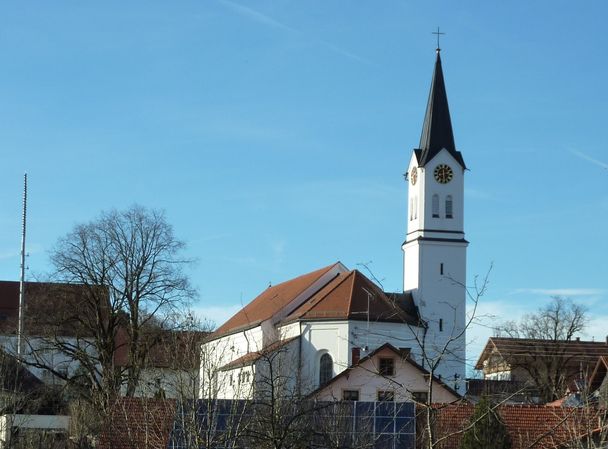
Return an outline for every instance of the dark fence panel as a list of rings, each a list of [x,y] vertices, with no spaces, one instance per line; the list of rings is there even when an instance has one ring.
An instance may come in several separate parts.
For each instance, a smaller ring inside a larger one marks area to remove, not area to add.
[[[289,423],[290,427],[285,433],[293,432],[293,437],[298,439],[302,446],[313,448],[374,449],[415,449],[415,405],[411,402],[326,402],[300,401],[287,407],[283,405],[280,410],[281,416],[277,423]],[[174,425],[167,449],[246,449],[258,447],[269,429],[264,428],[272,417],[260,416],[269,413],[268,405],[244,400],[197,400],[178,404]]]

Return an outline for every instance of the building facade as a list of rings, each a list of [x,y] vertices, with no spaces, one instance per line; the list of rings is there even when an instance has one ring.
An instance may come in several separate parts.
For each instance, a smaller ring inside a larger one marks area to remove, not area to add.
[[[462,155],[455,147],[440,56],[438,48],[420,146],[412,152],[407,173],[409,206],[406,239],[402,246],[404,254],[404,280],[402,292],[387,293],[358,270],[350,270],[340,262],[268,288],[214,332],[202,347],[200,397],[215,397],[223,399],[246,398],[255,394],[268,379],[268,364],[272,362],[282,366],[270,369],[276,376],[291,377],[286,394],[306,395],[321,388],[342,372],[352,368],[386,343],[397,349],[395,363],[402,353],[419,368],[454,392],[464,391],[466,327],[466,250],[468,243],[464,237],[464,176],[466,168]]]

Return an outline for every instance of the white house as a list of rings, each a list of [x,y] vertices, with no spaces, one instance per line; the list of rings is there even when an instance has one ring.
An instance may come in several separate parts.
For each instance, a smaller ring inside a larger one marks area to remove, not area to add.
[[[399,402],[412,401],[427,403],[429,387],[429,372],[423,368],[409,357],[409,350],[396,348],[387,342],[362,359],[355,365],[341,372],[326,384],[313,393],[318,400],[327,401],[343,400],[368,401],[394,400]],[[440,380],[436,379],[433,385],[433,402],[450,403],[459,399],[460,395]]]
[[[262,367],[273,354],[281,353],[278,359],[293,378],[293,385],[300,394],[307,394],[329,384],[338,376],[386,345],[407,352],[409,361],[400,373],[420,377],[419,369],[430,370],[450,392],[433,400],[445,399],[457,391],[464,392],[466,308],[466,250],[468,243],[464,237],[464,176],[466,167],[462,155],[455,148],[439,49],[437,55],[420,145],[412,153],[406,178],[409,182],[408,202],[409,208],[406,237],[402,247],[404,254],[404,287],[401,293],[387,293],[360,272],[349,269],[339,262],[268,288],[215,331],[202,347],[200,397],[243,398],[254,394],[265,373]],[[350,378],[342,375],[339,388],[345,389]]]

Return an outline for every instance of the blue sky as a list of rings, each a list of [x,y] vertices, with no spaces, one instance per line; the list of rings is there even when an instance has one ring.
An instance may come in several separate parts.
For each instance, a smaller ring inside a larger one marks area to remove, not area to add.
[[[468,252],[470,281],[493,265],[488,293],[482,298],[481,313],[499,316],[472,330],[472,359],[498,319],[513,319],[546,303],[553,294],[563,294],[587,305],[593,314],[587,338],[603,339],[608,332],[608,275],[606,225],[608,218],[608,152],[606,146],[606,108],[608,104],[605,19],[608,7],[604,1],[430,2],[256,1],[213,0],[170,2],[5,2],[0,5],[0,141],[3,175],[0,179],[0,279],[18,279],[22,174],[30,173],[28,278],[42,278],[48,269],[47,250],[75,224],[95,217],[103,210],[138,204],[163,209],[197,263],[190,274],[201,295],[197,308],[218,322],[269,285],[340,260],[352,269],[367,261],[387,289],[400,290],[402,281],[401,245],[406,229],[406,185],[402,178],[412,150],[418,144],[435,55],[434,29],[445,31],[442,56],[456,142],[467,163],[465,232],[470,243]]]

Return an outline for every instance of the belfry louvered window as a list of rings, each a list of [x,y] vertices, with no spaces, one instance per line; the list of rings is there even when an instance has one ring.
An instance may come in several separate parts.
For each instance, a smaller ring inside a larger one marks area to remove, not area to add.
[[[452,197],[453,196],[449,195],[446,197],[445,204],[445,210],[446,218],[453,218],[453,204]]]

